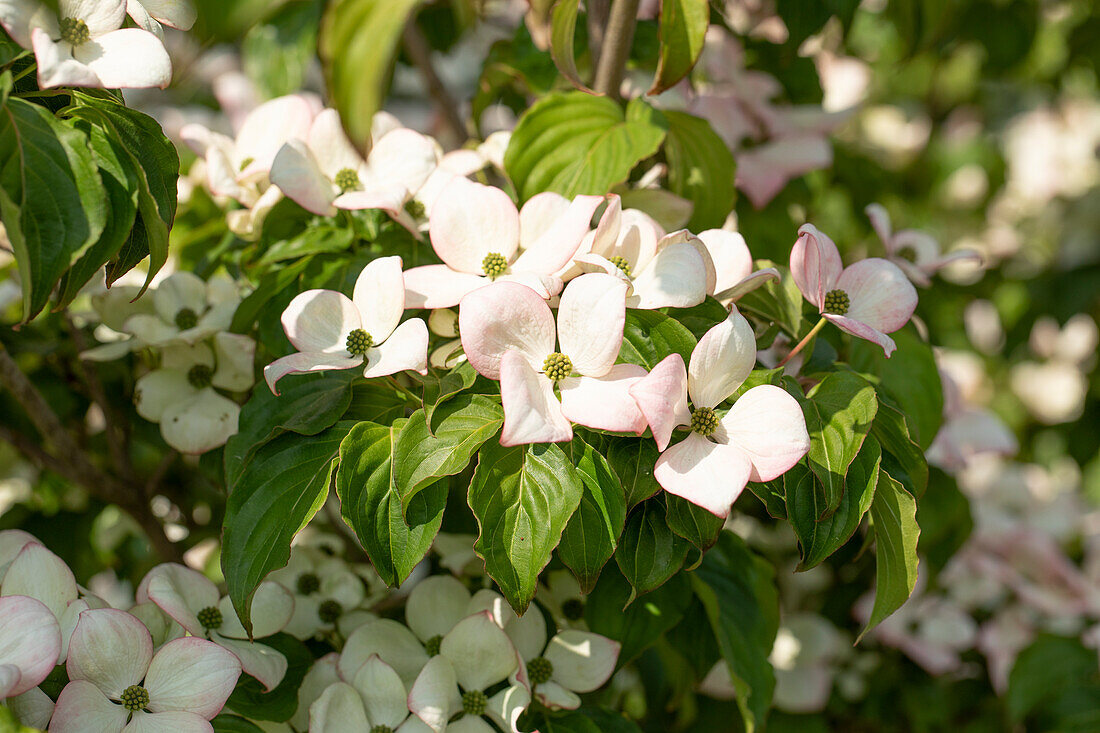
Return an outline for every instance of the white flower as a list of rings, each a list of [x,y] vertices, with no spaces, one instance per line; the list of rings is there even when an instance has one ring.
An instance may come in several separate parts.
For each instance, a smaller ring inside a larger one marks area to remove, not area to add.
[[[549,611],[559,627],[587,630],[587,625],[584,619],[586,596],[574,575],[569,570],[551,570],[544,575],[544,585],[539,589],[538,599]]]
[[[249,641],[249,636],[239,621],[228,596],[219,598],[217,587],[203,575],[182,565],[167,563],[155,567],[143,579],[137,591],[138,602],[151,601],[193,636],[207,639],[226,649],[238,658],[243,669],[270,690],[281,682],[287,669],[287,661],[281,653],[271,647]],[[260,640],[284,629],[292,614],[294,601],[290,593],[278,583],[262,582],[257,589],[252,602],[253,637]]]
[[[36,0],[0,0],[0,22],[15,41],[25,48],[33,48],[38,66],[39,85],[43,88],[63,86],[109,88],[129,88],[166,87],[171,80],[171,60],[158,37],[140,28],[121,28],[126,15],[127,0],[59,0],[56,14]]]
[[[56,618],[49,608],[36,599],[20,595],[0,597],[0,701],[21,695],[33,689],[45,679],[56,665],[61,649],[61,632]]]
[[[161,367],[141,377],[135,385],[135,399],[137,411],[143,418],[160,424],[161,433],[167,443],[183,453],[200,454],[222,445],[237,432],[240,408],[237,403],[217,392],[215,388],[236,392],[247,390],[254,383],[253,368],[255,344],[248,336],[219,332],[213,339],[214,349],[203,342],[192,346],[181,344],[169,346],[163,350]]]
[[[710,256],[715,272],[715,282],[712,290],[708,293],[724,304],[735,301],[747,293],[759,287],[769,280],[779,280],[779,272],[774,267],[753,271],[753,261],[742,234],[722,229],[710,229],[699,233],[698,238],[704,245]]]
[[[339,623],[346,613],[360,608],[367,598],[363,583],[343,559],[329,556],[319,549],[298,545],[292,547],[287,567],[271,572],[269,580],[280,583],[295,594],[294,613],[284,630],[299,639],[309,639]]]
[[[163,25],[186,31],[193,26],[197,18],[197,12],[192,0],[127,0],[126,7],[127,13],[138,26],[163,38]]]
[[[119,733],[124,730],[158,733],[177,733],[182,730],[210,730],[207,722],[221,710],[239,678],[241,667],[235,655],[217,645],[199,638],[178,639],[167,644],[154,655],[151,636],[138,619],[128,613],[112,609],[94,609],[82,613],[73,636],[72,650],[66,666],[70,683],[61,691],[50,727],[51,733],[82,733],[93,730],[99,733]]]
[[[0,585],[0,596],[23,596],[35,599],[51,611],[59,625],[61,636],[61,644],[55,665],[65,662],[70,637],[80,613],[90,607],[89,601],[79,598],[79,590],[72,573],[64,561],[33,538],[20,548],[3,574],[3,581]],[[9,536],[8,544],[16,544],[24,538]],[[0,556],[0,565],[4,559]]]
[[[168,276],[152,292],[153,313],[139,313],[124,320],[122,330],[141,340],[139,345],[162,346],[184,343],[192,344],[228,329],[241,299],[235,283],[228,276],[218,275],[205,282],[193,273],[182,271]]]
[[[358,670],[351,684],[340,680],[331,684],[309,709],[309,730],[313,733],[339,733],[343,731],[368,731],[383,730],[401,733],[430,733],[432,729],[418,718],[410,714],[407,703],[407,691],[399,675],[376,655],[372,655]]]

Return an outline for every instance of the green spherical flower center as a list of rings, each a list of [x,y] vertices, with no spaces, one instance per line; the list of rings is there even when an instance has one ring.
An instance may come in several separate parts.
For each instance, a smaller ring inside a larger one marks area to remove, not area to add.
[[[485,712],[488,703],[488,699],[484,692],[477,690],[471,690],[463,693],[462,698],[462,704],[464,712],[468,715],[475,716],[481,716]]]
[[[144,709],[150,703],[150,697],[148,691],[144,688],[138,685],[131,685],[124,690],[120,697],[120,702],[125,709],[132,712],[136,712]]]
[[[393,733],[393,729],[389,726],[380,724],[374,726],[370,729],[370,733]]]
[[[299,594],[308,596],[316,592],[320,589],[320,580],[318,576],[311,572],[306,572],[298,576],[296,586]]]
[[[608,260],[628,277],[632,277],[631,267],[628,261],[623,256],[614,256]]]
[[[363,329],[355,329],[347,336],[346,347],[347,351],[354,356],[363,356],[374,344],[372,336]]]
[[[719,423],[718,417],[713,409],[704,407],[696,409],[692,414],[691,419],[691,430],[705,437],[712,435],[717,430]]]
[[[491,279],[494,279],[505,272],[508,266],[508,261],[504,256],[498,253],[492,252],[483,257],[483,273]]]
[[[178,328],[182,330],[186,330],[192,328],[197,325],[198,320],[198,316],[194,310],[185,307],[178,311],[175,317],[175,323]]]
[[[570,375],[573,369],[572,363],[568,356],[559,352],[554,352],[548,356],[544,362],[543,369],[546,376],[552,381],[557,382]]]
[[[210,386],[212,382],[213,370],[210,366],[203,364],[198,364],[191,367],[187,375],[188,382],[195,388],[200,389]]]
[[[355,170],[348,168],[344,168],[337,172],[334,179],[335,184],[342,192],[346,192],[358,189],[361,184],[358,174]]]
[[[323,623],[330,624],[335,623],[343,613],[343,609],[340,603],[334,600],[329,599],[321,603],[318,609],[318,616]]]
[[[850,307],[850,300],[848,294],[843,290],[837,288],[826,293],[822,309],[822,312],[837,315],[843,315],[847,313]]]
[[[581,619],[584,614],[584,602],[576,598],[565,601],[562,605],[562,614],[568,619],[574,621]]]
[[[90,31],[85,21],[77,18],[67,17],[59,20],[59,25],[61,40],[75,46],[80,46],[90,40]]]
[[[553,666],[551,662],[543,657],[539,657],[530,661],[527,666],[528,674],[531,683],[535,685],[541,684],[549,681],[553,673]]]
[[[442,636],[437,634],[427,640],[424,644],[425,649],[429,656],[433,657],[438,655],[440,652]]]
[[[405,211],[414,219],[422,219],[426,214],[426,210],[423,203],[415,199],[411,199],[404,204]]]
[[[210,630],[220,628],[223,622],[223,616],[218,607],[211,606],[201,609],[197,614],[197,619],[204,629]]]

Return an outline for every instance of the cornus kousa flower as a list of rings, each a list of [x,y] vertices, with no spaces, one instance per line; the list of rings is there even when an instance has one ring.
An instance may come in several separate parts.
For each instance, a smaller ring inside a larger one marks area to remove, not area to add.
[[[309,730],[313,733],[339,733],[343,731],[362,731],[372,733],[431,733],[432,728],[418,718],[410,714],[405,685],[396,672],[376,655],[372,655],[359,670],[351,684],[341,681],[331,684],[309,708]]]
[[[760,385],[745,392],[723,416],[717,409],[739,389],[755,365],[756,351],[753,330],[735,307],[726,320],[707,331],[693,350],[687,369],[680,354],[670,355],[630,389],[650,427],[661,454],[654,468],[654,476],[664,489],[724,518],[748,481],[770,481],[791,468],[809,450],[809,438],[802,411],[796,400],[784,390],[772,385]],[[685,439],[669,447],[670,438],[677,427],[690,427],[690,432]]]
[[[53,613],[40,601],[26,596],[12,595],[0,598],[0,701],[27,693],[43,681],[55,667],[61,650],[61,636],[59,624]]]
[[[199,454],[221,445],[237,432],[240,408],[237,403],[217,392],[215,388],[233,392],[244,392],[254,383],[253,366],[255,342],[247,336],[219,332],[213,339],[213,348],[205,343],[190,345],[182,344],[164,347],[161,367],[141,377],[135,385],[135,401],[138,414],[146,419],[160,424],[161,433],[168,444],[184,453]]]
[[[335,627],[347,611],[358,609],[366,599],[364,584],[343,559],[330,556],[316,548],[298,545],[292,548],[287,566],[270,574],[269,579],[282,585],[295,594],[294,613],[284,630],[299,639],[308,639]]]
[[[433,349],[429,357],[432,366],[444,369],[450,369],[467,360],[462,350],[461,341],[458,337],[458,313],[452,309],[434,309],[430,314],[428,321],[428,327],[431,332],[448,340]]]
[[[259,681],[268,689],[273,689],[283,680],[287,667],[287,660],[281,653],[266,645],[249,641],[249,635],[239,621],[228,596],[220,597],[215,584],[198,572],[181,565],[169,563],[156,566],[141,581],[136,594],[138,602],[151,601],[193,636],[206,639],[228,650],[238,659],[244,671]],[[264,582],[257,589],[251,605],[252,637],[260,639],[282,631],[292,616],[294,601],[289,592],[278,583]]]
[[[166,346],[174,344],[192,344],[229,329],[233,316],[241,300],[236,284],[226,275],[215,275],[205,282],[193,273],[182,271],[168,276],[154,289],[151,298],[155,313],[138,313],[126,319],[122,328],[138,341],[132,344],[135,349],[144,346]]]
[[[927,287],[931,285],[931,277],[948,264],[962,260],[981,262],[981,255],[973,250],[957,250],[946,255],[941,254],[939,242],[927,233],[912,229],[905,229],[894,232],[889,214],[882,205],[875,203],[867,206],[865,212],[886,250],[888,259],[895,264],[918,286]]]
[[[379,619],[360,626],[348,637],[340,656],[337,666],[340,678],[346,681],[354,680],[361,667],[374,655],[393,668],[406,686],[411,686],[430,658],[423,645],[407,627],[391,619]]]
[[[465,296],[460,307],[460,332],[464,350],[472,366],[487,378],[500,381],[505,420],[500,442],[504,446],[572,440],[572,422],[598,429],[642,434],[646,423],[627,391],[646,371],[637,365],[615,363],[621,345],[625,314],[626,281],[610,275],[595,272],[572,280],[562,293],[556,323],[549,307],[539,294],[519,283],[496,283]],[[561,392],[561,402],[555,394],[555,387]]]
[[[190,29],[194,24],[197,18],[197,12],[191,0],[127,0],[126,7],[127,13],[138,26],[163,38],[163,25],[185,31]]]
[[[578,195],[571,203],[558,194],[548,193],[535,196],[519,212],[509,197],[500,189],[456,177],[442,190],[429,213],[429,231],[432,247],[444,264],[412,268],[405,275],[407,308],[446,308],[455,306],[470,292],[496,281],[516,281],[524,284],[546,299],[560,292],[563,283],[555,274],[569,263],[588,229],[592,216],[603,197]]]
[[[574,260],[583,268],[590,269],[594,267],[621,278],[629,284],[627,305],[633,308],[652,309],[666,307],[689,307],[700,304],[714,288],[715,272],[708,252],[701,242],[685,230],[666,235],[657,223],[641,211],[622,208],[620,197],[612,195],[596,229],[588,236]]]
[[[127,13],[127,0],[59,0],[56,14],[37,0],[0,0],[0,23],[14,40],[25,48],[32,48],[37,62],[39,85],[43,88],[62,86],[107,88],[129,88],[166,87],[171,80],[171,63],[167,52],[158,36],[138,28],[121,28]]]
[[[0,596],[25,596],[39,601],[56,617],[61,633],[61,645],[55,664],[65,662],[70,637],[79,614],[91,606],[88,601],[79,598],[79,589],[72,572],[62,559],[33,538],[20,548],[3,575],[3,581],[0,585]],[[91,603],[101,604],[92,596]]]
[[[171,641],[154,654],[151,636],[139,620],[127,612],[111,609],[93,609],[82,613],[73,635],[72,648],[66,666],[69,682],[60,694],[49,729],[50,733],[83,733],[90,731],[109,733],[147,731],[162,733],[211,730],[208,721],[220,711],[234,688],[241,671],[239,660],[228,651],[206,640],[190,637]]]
[[[829,237],[810,224],[803,224],[790,257],[791,274],[804,297],[819,310],[823,317],[810,333],[815,334],[828,320],[849,334],[874,342],[882,347],[888,358],[896,348],[894,341],[887,335],[903,327],[912,316],[918,301],[916,290],[899,268],[891,262],[878,258],[868,258],[844,268],[836,245]]]
[[[270,388],[277,394],[276,383],[287,374],[365,366],[363,375],[368,378],[384,376],[408,369],[426,374],[428,331],[423,319],[411,319],[398,325],[406,304],[405,282],[400,257],[392,256],[372,260],[358,276],[351,299],[341,293],[327,290],[309,290],[295,297],[282,314],[282,324],[287,337],[299,352],[279,359],[265,367],[264,374]]]
[[[314,119],[307,137],[291,140],[281,147],[273,162],[270,177],[273,184],[281,189],[286,196],[313,213],[331,217],[338,210],[382,209],[414,234],[418,233],[416,221],[405,209],[406,205],[429,178],[440,162],[441,152],[435,141],[410,129],[398,128],[380,135],[365,161],[343,133],[338,113],[332,109],[325,109]]]
[[[733,302],[770,280],[779,280],[779,272],[774,268],[766,268],[753,272],[753,261],[742,234],[722,229],[711,229],[698,233],[698,238],[706,248],[715,269],[715,282],[708,294],[726,304]]]
[[[504,730],[518,733],[517,719],[530,702],[530,692],[524,684],[513,678],[521,663],[515,648],[504,631],[493,619],[489,610],[468,616],[458,623],[441,640],[438,654],[430,659],[418,676],[409,693],[408,700],[410,710],[436,733],[490,733],[495,729],[482,718],[487,717]],[[492,695],[485,692],[507,680],[508,684]]]

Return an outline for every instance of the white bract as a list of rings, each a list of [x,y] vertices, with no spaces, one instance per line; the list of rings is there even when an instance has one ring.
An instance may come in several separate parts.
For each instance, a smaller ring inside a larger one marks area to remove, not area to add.
[[[59,0],[56,14],[37,0],[0,0],[0,24],[20,46],[33,49],[38,67],[38,81],[41,88],[64,86],[107,88],[129,88],[166,87],[172,78],[171,61],[160,39],[154,34],[139,28],[121,28],[127,13],[127,0]]]
[[[358,610],[367,598],[364,584],[343,559],[328,555],[318,549],[297,544],[292,548],[287,567],[271,572],[269,579],[282,585],[295,594],[294,612],[284,630],[299,639],[309,639],[335,627],[347,611]]]
[[[219,332],[228,330],[241,299],[235,282],[226,275],[215,275],[205,282],[193,273],[181,271],[168,276],[158,284],[151,294],[154,313],[140,312],[127,318],[121,328],[139,341],[133,345],[165,346],[176,344],[193,344]]]
[[[21,695],[32,690],[46,678],[56,665],[61,649],[61,634],[58,622],[51,610],[36,599],[20,595],[11,595],[0,598],[0,701]]]
[[[127,13],[138,26],[163,38],[163,25],[182,30],[189,30],[194,24],[197,19],[197,10],[191,0],[127,0],[126,7]]]
[[[338,681],[330,685],[309,709],[309,730],[313,733],[339,733],[343,731],[387,731],[401,733],[431,733],[432,729],[409,711],[406,687],[394,669],[373,654],[359,669],[351,683]]]
[[[313,289],[300,294],[293,299],[282,314],[282,324],[289,340],[299,352],[278,359],[263,370],[270,389],[277,394],[276,383],[287,374],[365,366],[364,377],[380,377],[406,370],[426,373],[428,332],[424,321],[416,318],[400,323],[405,306],[405,287],[400,257],[392,256],[372,260],[357,278],[352,299],[336,291]]]

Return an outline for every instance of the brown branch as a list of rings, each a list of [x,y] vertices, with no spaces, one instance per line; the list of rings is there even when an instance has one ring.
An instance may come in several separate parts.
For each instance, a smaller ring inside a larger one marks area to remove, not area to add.
[[[444,124],[454,138],[454,146],[462,145],[468,137],[468,131],[464,120],[459,111],[458,103],[450,93],[436,72],[432,62],[430,44],[413,19],[406,26],[403,33],[403,47],[423,78],[428,90],[440,113]]]
[[[594,80],[594,90],[620,100],[620,87],[632,44],[639,4],[639,0],[614,0],[610,10]]]
[[[587,0],[587,23],[589,52],[592,68],[596,67],[602,51],[604,37],[608,22],[611,0]]]

